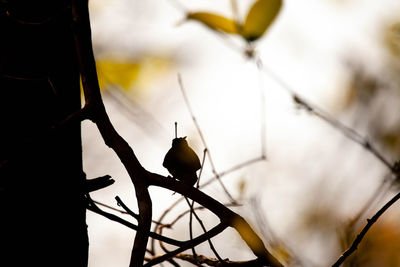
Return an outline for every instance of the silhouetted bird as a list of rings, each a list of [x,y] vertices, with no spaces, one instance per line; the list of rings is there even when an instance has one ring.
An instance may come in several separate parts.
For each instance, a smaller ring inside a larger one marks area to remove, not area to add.
[[[191,186],[195,184],[198,178],[196,172],[198,170],[201,168],[200,160],[194,151],[189,146],[186,140],[186,136],[182,138],[177,138],[173,139],[171,149],[167,153],[164,158],[163,165],[175,179],[177,179]]]

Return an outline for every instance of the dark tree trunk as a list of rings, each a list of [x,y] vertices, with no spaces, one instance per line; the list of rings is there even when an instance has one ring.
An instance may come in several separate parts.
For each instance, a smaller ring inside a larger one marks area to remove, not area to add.
[[[0,184],[0,266],[60,266],[79,267],[87,266],[88,242],[85,218],[86,210],[84,195],[84,177],[82,166],[80,124],[71,125],[56,134],[49,136],[42,134],[75,111],[80,109],[80,99],[79,76],[71,27],[71,10],[67,1],[54,0],[44,1],[30,1],[0,0]]]

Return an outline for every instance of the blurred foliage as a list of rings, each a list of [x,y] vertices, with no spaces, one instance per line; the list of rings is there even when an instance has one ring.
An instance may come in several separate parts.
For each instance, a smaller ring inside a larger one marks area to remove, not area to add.
[[[215,14],[207,12],[190,12],[192,13],[188,13],[186,19],[190,20],[194,20],[198,21],[202,23],[213,30],[219,31],[230,34],[237,34],[238,32],[236,23],[234,20]]]
[[[100,56],[96,63],[98,77],[100,88],[103,90],[110,88],[108,87],[116,86],[122,89],[127,93],[137,93],[141,89],[145,89],[150,84],[157,80],[161,76],[169,73],[174,62],[172,58],[164,56],[148,55],[140,58],[131,60],[128,57],[125,59],[121,57],[105,56]]]
[[[107,60],[97,61],[96,64],[96,68],[97,68],[99,84],[101,89],[105,88],[110,84],[118,85],[125,90],[128,90],[137,80],[140,69],[141,68],[140,63],[125,61],[127,62],[119,61],[112,59],[105,59]]]
[[[248,42],[252,42],[261,38],[277,16],[282,6],[282,0],[257,0],[250,8],[245,19],[244,24],[240,21],[224,17],[223,16],[207,12],[192,12],[188,13],[186,19],[189,20],[194,20],[199,22],[212,29],[223,33],[239,35]],[[234,9],[232,13],[237,13]],[[233,6],[237,7],[234,3]]]
[[[400,22],[392,24],[391,24],[385,32],[385,43],[389,51],[391,52],[392,56],[397,57],[395,58],[400,59]]]

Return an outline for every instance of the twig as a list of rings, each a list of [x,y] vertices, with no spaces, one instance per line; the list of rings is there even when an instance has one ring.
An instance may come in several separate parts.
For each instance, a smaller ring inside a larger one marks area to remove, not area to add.
[[[190,208],[191,212],[189,213],[192,215],[194,215],[201,227],[205,234],[207,231],[205,227],[204,224],[200,218],[194,210],[193,207],[193,203],[190,203],[188,199],[185,196],[185,199]],[[219,260],[222,262],[224,261],[219,255],[210,239],[208,239],[208,241],[210,248],[218,259]],[[192,225],[190,221],[190,228],[192,228]],[[192,240],[192,235],[191,238]],[[190,217],[192,217],[191,215]],[[194,254],[195,256],[195,253]]]
[[[398,193],[379,210],[376,213],[371,219],[367,219],[367,223],[361,231],[354,240],[350,247],[344,252],[332,266],[333,267],[337,267],[341,265],[346,259],[348,257],[355,251],[357,250],[358,246],[368,231],[372,226],[385,211],[393,205],[396,201],[400,199],[400,193]]]
[[[206,142],[203,134],[199,125],[192,109],[190,103],[186,94],[182,79],[180,74],[178,74],[178,81],[181,91],[183,97],[188,110],[202,142],[204,147],[208,152],[208,159],[210,163],[212,171],[215,176],[215,177],[220,184],[226,195],[227,195],[231,202],[236,202],[236,201],[231,195],[223,183],[217,171],[216,170],[211,154]]]
[[[95,200],[93,200],[94,203],[100,206],[102,206],[109,209],[113,210],[122,214],[129,214],[126,211],[118,209],[109,205],[103,203]]]
[[[260,157],[257,157],[246,161],[244,161],[226,170],[219,173],[219,177],[222,177],[233,172],[248,166],[255,163],[262,161],[264,161],[264,158]],[[210,178],[200,186],[200,189],[202,189],[207,186],[215,182],[216,180],[216,176],[214,176]]]
[[[212,258],[203,256],[204,255],[197,255],[197,256],[186,254],[181,253],[174,256],[176,258],[187,261],[194,264],[204,263],[210,266],[214,266],[219,267],[219,266],[244,267],[259,267],[264,266],[259,260],[255,259],[256,260],[242,261],[232,261],[226,260],[223,262],[221,262],[217,259]]]
[[[395,173],[393,165],[389,161],[371,144],[369,140],[368,140],[362,136],[357,132],[351,128],[346,126],[336,119],[329,115],[324,111],[314,105],[313,105],[306,101],[297,94],[293,94],[293,98],[296,103],[307,110],[309,112],[317,116],[341,132],[345,136],[351,140],[357,143],[363,147],[372,154],[380,161],[390,170]]]
[[[193,231],[192,224],[193,214],[195,213],[194,206],[194,200],[190,203],[186,196],[185,199],[189,207],[190,214],[189,217],[189,230],[190,238],[193,239]],[[196,183],[196,188],[198,189],[199,187],[201,176],[204,166],[207,151],[206,147],[203,152],[203,156],[201,164],[201,166],[197,182]],[[193,255],[196,255],[195,249],[193,246],[192,251]],[[205,228],[203,227],[204,232],[206,232]],[[175,132],[175,136],[177,136],[177,135]],[[211,246],[213,249],[212,243]],[[210,239],[209,242],[211,243]],[[175,129],[176,131],[176,126]]]
[[[222,177],[247,166],[263,160],[262,158],[258,157],[257,158],[251,159],[238,164],[220,173],[220,177]],[[184,200],[184,197],[181,197],[170,205],[161,215],[158,220],[160,222],[164,221],[163,220],[172,209],[177,206],[180,202]],[[209,178],[207,182],[206,182],[200,186],[200,190],[215,182],[216,180],[214,175],[213,177]],[[225,206],[237,206],[240,204],[236,203],[232,203],[229,205],[225,204]],[[151,246],[154,251],[154,240],[151,241]],[[154,229],[155,233],[157,230],[157,224]],[[176,220],[179,220],[179,215],[178,217]]]
[[[262,81],[261,73],[262,67],[262,63],[261,61],[257,61],[257,68],[259,71],[259,81],[260,101],[260,117],[261,123],[260,127],[261,149],[261,156],[262,160],[267,158],[267,153],[266,132],[266,105],[265,98]]]
[[[199,204],[205,207],[216,215],[220,219],[222,223],[234,228],[239,234],[243,240],[257,257],[267,265],[274,266],[283,266],[266,248],[263,242],[260,238],[254,231],[244,218],[234,212],[216,200],[199,190],[184,183],[182,183],[171,178],[162,176],[154,173],[149,173],[148,175],[149,185],[161,186],[162,187],[179,193],[195,201]]]
[[[188,242],[181,246],[177,249],[173,251],[171,251],[161,256],[153,258],[153,259],[144,265],[146,267],[153,266],[164,261],[173,257],[179,253],[180,253],[192,247],[202,243],[212,237],[217,235],[227,228],[227,225],[220,223],[212,229]]]
[[[323,120],[336,129],[349,139],[357,143],[363,147],[373,155],[387,167],[390,171],[396,175],[399,175],[395,168],[393,164],[388,161],[367,139],[357,132],[351,128],[346,126],[336,119],[331,116],[320,108],[306,100],[297,93],[282,79],[270,69],[261,64],[261,66],[265,73],[269,76],[291,95],[295,103],[304,108],[309,112],[315,115]],[[263,62],[258,57],[257,62]]]
[[[184,197],[188,205],[190,210],[189,221],[189,232],[190,240],[193,240],[193,212],[194,214],[193,206],[192,206],[187,198],[188,197]],[[195,247],[192,247],[192,254],[195,255],[196,255]]]
[[[162,224],[162,225],[166,225],[170,227],[170,228],[185,215],[190,212],[190,208],[189,210],[187,210],[178,215],[171,223],[166,224]],[[233,203],[227,203],[222,205],[225,205],[227,207],[234,207],[241,206],[241,204]],[[200,206],[192,208],[195,210],[203,210],[206,208],[201,206]]]
[[[130,215],[137,220],[139,219],[139,215],[135,213],[130,209],[128,207],[121,199],[119,196],[116,196],[115,198],[117,202],[117,205],[121,206],[125,211],[125,213]],[[156,221],[152,220],[153,224],[154,223],[159,225],[162,224]]]
[[[98,214],[103,216],[111,220],[119,223],[123,225],[136,231],[140,231],[138,226],[131,223],[113,214],[109,213],[106,212],[100,209],[95,203],[95,202],[88,198],[88,205],[87,209]],[[153,238],[172,245],[178,246],[178,247],[183,245],[187,243],[189,241],[180,241],[170,238],[163,236],[153,232],[149,232],[149,236]]]

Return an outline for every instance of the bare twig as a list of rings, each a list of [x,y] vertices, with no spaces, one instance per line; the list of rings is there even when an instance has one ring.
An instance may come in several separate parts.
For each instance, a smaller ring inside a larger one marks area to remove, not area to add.
[[[294,101],[300,106],[304,108],[309,112],[317,116],[329,124],[340,132],[345,136],[351,140],[357,143],[363,147],[372,154],[380,161],[390,170],[394,173],[394,167],[367,139],[350,127],[346,126],[336,119],[331,116],[321,109],[311,104],[298,95],[299,94],[294,93],[293,96]]]
[[[238,170],[252,164],[263,160],[264,159],[258,157],[258,158],[251,159],[238,164],[220,173],[220,177],[222,177],[229,174],[230,173]],[[180,202],[184,200],[184,197],[181,197],[170,205],[161,215],[158,220],[160,222],[164,221],[163,220],[167,215],[167,214],[171,212],[173,208],[177,206]],[[206,182],[200,186],[200,189],[204,188],[216,181],[215,176],[214,176],[210,178],[209,178],[207,182]],[[229,205],[225,204],[225,206],[237,206],[240,204],[236,203],[230,203]],[[151,241],[151,247],[153,251],[154,249],[154,240]],[[174,222],[180,219],[179,215],[173,222]],[[157,225],[156,225],[153,231],[157,232]],[[183,213],[182,216],[184,215]]]
[[[129,214],[126,211],[119,209],[116,208],[106,204],[99,201],[93,200],[94,203],[100,206],[102,206],[109,209],[113,210],[122,214]]]
[[[251,159],[238,164],[220,173],[220,177],[222,177],[240,169],[248,166],[255,163],[263,160],[262,158],[258,157],[257,158]],[[164,211],[161,215],[158,220],[160,222],[164,221],[163,220],[172,209],[177,206],[180,202],[184,200],[184,197],[181,197],[170,205],[170,207],[165,210]],[[209,178],[205,183],[200,186],[200,190],[215,182],[216,180],[214,175],[213,177]],[[237,206],[240,204],[236,203],[230,203],[229,205],[225,204],[225,206]],[[151,247],[153,251],[154,249],[154,240],[151,241]],[[178,218],[174,220],[171,224],[171,225],[180,218],[178,215]],[[154,230],[155,232],[157,231],[157,227],[156,225]],[[184,215],[183,213],[182,216]]]
[[[205,234],[207,231],[205,227],[204,224],[193,208],[193,201],[191,204],[189,201],[185,196],[185,199],[190,208],[190,215],[193,215],[194,215],[201,227]],[[224,261],[219,255],[214,246],[210,238],[208,241],[210,248],[213,252],[216,257],[222,262]],[[192,233],[192,222],[190,222],[190,229]],[[193,253],[193,255],[196,255],[196,253]],[[191,239],[193,239],[192,237],[191,235]],[[189,216],[191,217],[193,216]]]
[[[194,264],[204,263],[210,266],[214,266],[219,267],[219,266],[244,267],[259,267],[264,266],[259,260],[239,261],[232,261],[226,260],[222,262],[217,259],[212,258],[203,256],[204,255],[195,255],[197,256],[186,254],[181,253],[174,256],[176,257],[176,258],[190,262]]]
[[[133,224],[113,214],[109,213],[108,213],[100,209],[95,203],[95,202],[88,198],[88,206],[87,208],[91,211],[103,216],[111,220],[119,223],[123,225],[136,231],[139,231],[139,226]],[[149,232],[149,236],[153,238],[169,244],[177,246],[181,246],[187,243],[189,241],[180,241],[170,238],[163,236],[153,232]]]
[[[178,254],[197,245],[202,243],[212,237],[217,235],[227,228],[227,225],[221,223],[216,226],[207,232],[193,239],[181,246],[177,249],[173,251],[171,251],[161,256],[159,256],[154,258],[146,264],[144,266],[146,267],[153,266],[173,257]]]
[[[135,213],[130,209],[128,207],[121,199],[119,196],[116,196],[115,198],[117,202],[118,205],[122,207],[125,211],[125,213],[129,214],[130,215],[137,220],[139,219],[139,215]],[[162,224],[157,221],[152,220],[153,224],[154,223],[159,225]]]
[[[280,77],[274,72],[263,64],[259,64],[258,62],[263,62],[258,58],[256,61],[258,66],[271,78],[276,82],[291,95],[295,103],[302,107],[312,114],[313,114],[320,118],[336,129],[349,139],[357,143],[363,147],[373,155],[389,169],[393,173],[397,175],[394,165],[387,160],[367,139],[353,129],[345,125],[324,111],[320,108],[306,100],[297,93]]]
[[[400,199],[400,193],[398,193],[379,210],[376,213],[371,219],[367,219],[367,223],[361,231],[354,240],[350,247],[344,252],[332,266],[333,267],[337,267],[341,265],[346,259],[348,257],[355,251],[357,250],[358,246],[368,231],[383,213],[393,205],[396,201]]]
[[[178,81],[181,91],[183,97],[188,110],[191,116],[193,122],[196,128],[202,142],[204,146],[208,153],[208,157],[211,167],[212,171],[215,176],[215,177],[220,184],[226,195],[227,195],[231,202],[236,202],[236,201],[231,195],[223,183],[217,171],[216,170],[211,154],[206,142],[203,134],[199,125],[192,109],[190,103],[186,94],[186,91],[180,74],[178,74]]]
[[[149,173],[148,175],[149,185],[161,186],[162,187],[179,193],[187,197],[192,199],[212,212],[220,219],[222,223],[234,228],[252,251],[255,255],[267,265],[274,266],[283,266],[276,258],[271,255],[260,238],[246,221],[246,220],[219,202],[197,189],[186,184],[171,178],[162,176],[154,173]]]
[[[260,101],[260,120],[261,120],[260,124],[260,128],[261,134],[260,132],[261,144],[261,156],[262,160],[267,158],[267,153],[266,132],[266,105],[265,98],[262,81],[263,81],[261,75],[262,66],[262,62],[261,61],[257,61],[257,68],[259,71],[259,81]]]

